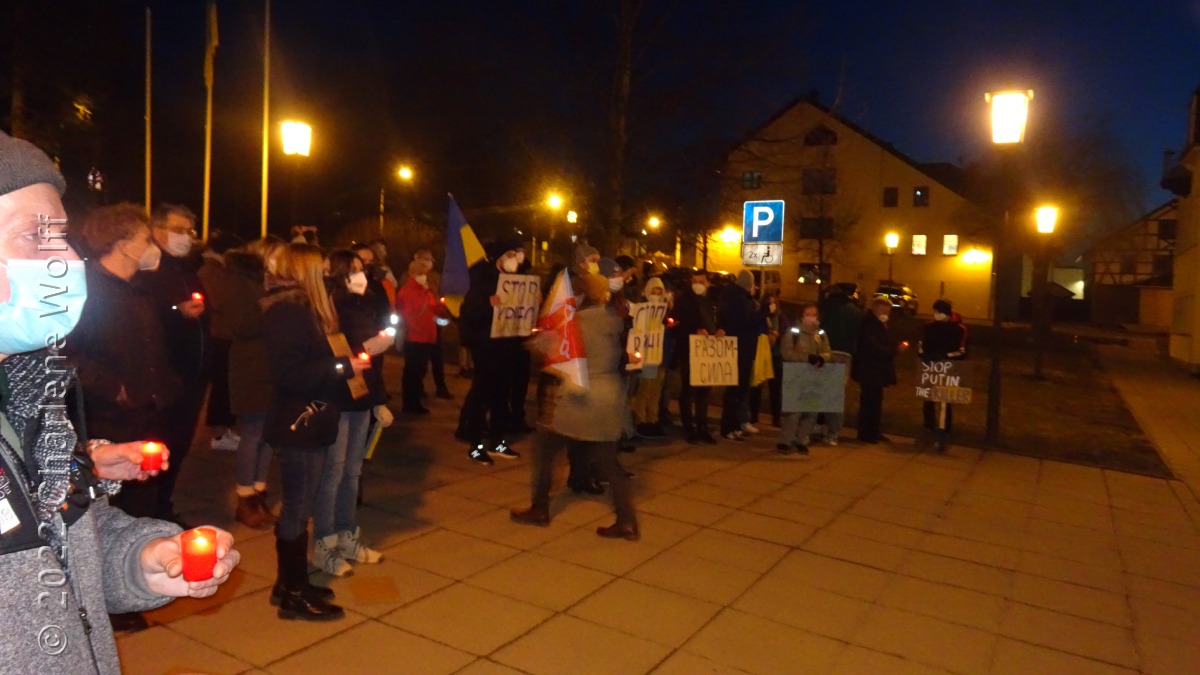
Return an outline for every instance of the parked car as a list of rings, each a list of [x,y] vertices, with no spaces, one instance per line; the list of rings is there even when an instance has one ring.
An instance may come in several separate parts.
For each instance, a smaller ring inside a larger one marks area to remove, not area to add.
[[[834,282],[826,291],[827,295],[835,289],[840,289],[851,302],[860,307],[864,307],[864,300],[860,292],[859,284],[852,282]]]
[[[919,305],[918,298],[909,287],[894,282],[890,285],[882,283],[877,289],[873,298],[884,298],[890,301],[894,309],[902,313],[913,315],[917,313]]]

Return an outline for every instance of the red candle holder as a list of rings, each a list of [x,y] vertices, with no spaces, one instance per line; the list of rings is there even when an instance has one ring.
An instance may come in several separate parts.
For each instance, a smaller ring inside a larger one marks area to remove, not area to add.
[[[183,571],[182,575],[185,581],[194,582],[204,581],[212,578],[215,565],[217,561],[217,545],[215,529],[202,527],[184,532],[181,536],[181,554],[183,565]]]
[[[364,361],[369,362],[371,357],[368,353],[364,351],[365,352],[361,352],[358,356],[360,360]]]
[[[146,471],[161,470],[163,465],[163,454],[165,447],[162,443],[156,442],[147,442],[142,445],[141,452],[142,453],[141,470]]]
[[[203,301],[204,297],[202,293],[198,292],[193,292],[191,295],[192,300],[199,301]]]

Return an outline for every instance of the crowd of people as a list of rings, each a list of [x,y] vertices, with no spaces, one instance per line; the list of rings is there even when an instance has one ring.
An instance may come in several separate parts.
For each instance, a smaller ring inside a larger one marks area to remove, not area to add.
[[[858,441],[881,443],[883,390],[896,382],[894,358],[908,347],[889,330],[890,301],[874,299],[863,312],[837,285],[820,302],[789,313],[776,295],[761,292],[749,270],[717,289],[704,270],[660,275],[626,255],[607,257],[585,243],[575,248],[573,264],[550,270],[539,286],[549,290],[561,277],[573,291],[571,313],[586,355],[586,387],[567,386],[545,370],[536,379],[535,407],[526,404],[533,375],[558,344],[547,334],[495,336],[500,275],[534,273],[520,241],[495,240],[469,270],[470,288],[454,312],[441,296],[432,250],[416,250],[402,273],[392,271],[382,241],[329,250],[318,247],[314,228],[298,228],[289,242],[273,236],[249,242],[219,231],[200,243],[194,213],[180,205],[162,205],[152,213],[128,203],[97,207],[68,227],[60,198],[65,185],[49,160],[33,146],[0,134],[0,226],[4,226],[0,337],[0,574],[10,579],[50,563],[74,592],[60,603],[80,619],[49,645],[0,639],[0,656],[57,670],[47,658],[67,652],[105,672],[116,669],[112,632],[146,625],[139,612],[178,597],[210,595],[239,561],[231,536],[217,527],[219,562],[209,582],[182,581],[179,532],[190,527],[176,510],[175,491],[203,414],[211,448],[235,452],[236,521],[276,533],[277,579],[269,598],[282,619],[331,620],[344,616],[330,589],[311,584],[309,566],[340,577],[383,556],[365,543],[357,518],[360,481],[368,451],[394,419],[382,367],[388,353],[403,353],[398,410],[414,424],[427,414],[425,380],[432,370],[435,398],[453,400],[445,378],[446,335],[453,324],[461,350],[460,374],[471,378],[455,430],[470,460],[485,466],[522,457],[516,443],[533,432],[531,506],[510,512],[515,522],[548,526],[553,464],[564,449],[571,467],[566,487],[577,493],[612,494],[616,522],[596,529],[602,538],[640,538],[628,473],[618,461],[619,453],[667,436],[677,410],[687,444],[741,443],[760,430],[762,411],[779,430],[777,451],[804,455],[815,441],[838,444],[845,411],[799,412],[784,409],[783,364],[819,369],[840,362],[859,385]],[[691,336],[732,337],[737,346],[736,380],[722,388],[720,422],[710,423],[711,388],[690,378]],[[946,300],[939,300],[917,350],[926,361],[965,358],[967,330]],[[640,350],[628,348],[634,302],[662,305],[660,357],[646,363]],[[952,418],[948,404],[926,403],[925,421],[933,443],[944,450]],[[161,469],[142,470],[142,446],[152,440],[166,447]],[[268,477],[274,457],[280,467],[279,510],[269,502]],[[16,584],[0,586],[7,607],[30,604]]]

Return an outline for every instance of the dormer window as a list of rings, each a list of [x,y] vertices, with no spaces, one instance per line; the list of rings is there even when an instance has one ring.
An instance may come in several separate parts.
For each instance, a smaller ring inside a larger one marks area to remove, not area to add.
[[[825,126],[821,125],[813,129],[804,137],[804,146],[823,146],[836,145],[838,141],[836,132]]]

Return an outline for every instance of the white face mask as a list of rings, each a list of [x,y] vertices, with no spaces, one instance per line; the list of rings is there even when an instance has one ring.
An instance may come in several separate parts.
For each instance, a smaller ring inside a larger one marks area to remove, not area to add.
[[[623,289],[625,283],[623,278],[610,278],[608,281],[610,290],[615,293]]]
[[[519,251],[516,253],[516,257],[518,265],[522,264],[525,260],[525,255],[523,251]]]
[[[599,271],[599,266],[597,262],[588,262],[586,266],[587,271],[592,274],[598,274],[600,270]]]
[[[502,259],[501,266],[504,272],[512,274],[517,272],[520,262],[515,255]]]
[[[166,252],[174,257],[185,257],[191,250],[193,243],[191,235],[187,233],[172,232],[168,232],[165,248]]]
[[[161,250],[151,241],[138,259],[137,257],[138,267],[139,271],[154,271],[158,269],[161,261]],[[130,256],[122,252],[127,257],[134,259]]]
[[[414,277],[415,281],[419,284],[423,286],[427,286],[428,280],[426,274],[422,274]]]
[[[940,312],[935,312],[933,315],[934,320],[939,322],[943,322],[948,320],[948,315]]]
[[[707,285],[698,283],[693,283],[691,286],[693,291],[696,295],[701,296],[705,295],[707,291]]]
[[[354,294],[360,295],[364,294],[368,284],[367,276],[362,270],[349,275],[347,281],[347,287],[350,292]]]

